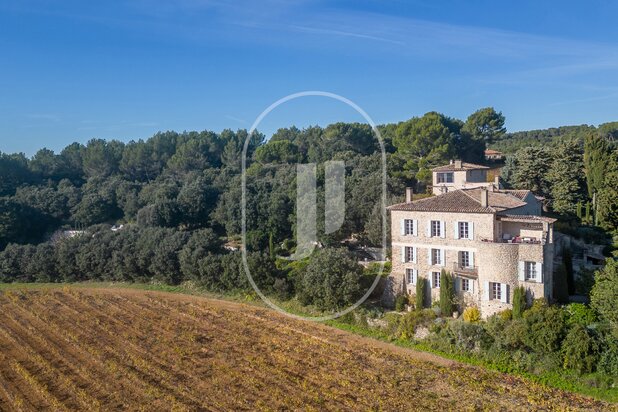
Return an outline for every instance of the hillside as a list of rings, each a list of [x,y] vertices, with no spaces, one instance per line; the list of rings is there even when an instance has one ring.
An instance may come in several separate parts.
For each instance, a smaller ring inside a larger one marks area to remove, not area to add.
[[[63,288],[47,290],[5,291],[0,294],[0,409],[39,410],[50,407],[57,410],[108,410],[112,409],[187,410],[443,410],[453,409],[536,410],[556,409],[608,410],[610,405],[522,380],[514,377],[461,364],[352,335],[321,325],[292,320],[268,310],[233,303],[179,295],[118,289],[96,290]]]

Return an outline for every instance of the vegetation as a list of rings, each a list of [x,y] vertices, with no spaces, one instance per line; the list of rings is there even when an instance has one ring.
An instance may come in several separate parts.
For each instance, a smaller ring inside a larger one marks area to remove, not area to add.
[[[0,344],[4,348],[0,360],[0,405],[29,410],[109,410],[125,404],[137,409],[174,410],[310,409],[329,410],[373,409],[377,405],[386,410],[478,408],[512,409],[512,405],[527,405],[531,408],[595,410],[607,409],[610,404],[547,387],[535,382],[449,361],[414,351],[395,350],[378,342],[319,325],[298,321],[251,306],[193,297],[131,290],[96,290],[65,288],[23,292],[15,289],[0,293]]]
[[[416,285],[415,304],[416,310],[420,310],[425,308],[427,300],[427,280],[423,277],[418,277]]]
[[[441,313],[445,316],[450,316],[453,312],[455,305],[453,300],[454,298],[454,279],[452,275],[448,272],[443,269],[440,275],[440,307]]]
[[[527,302],[526,291],[523,286],[519,286],[514,289],[513,294],[513,301],[512,318],[517,319],[522,319],[523,313],[527,306]]]

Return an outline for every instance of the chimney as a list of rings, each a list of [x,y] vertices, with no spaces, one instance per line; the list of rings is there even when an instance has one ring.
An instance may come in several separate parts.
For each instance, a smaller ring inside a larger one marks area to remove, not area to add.
[[[481,188],[481,199],[480,199],[482,208],[483,207],[488,207],[488,199],[489,193],[487,189],[488,188]]]
[[[454,165],[455,165],[455,169],[461,169],[462,167],[462,161],[460,160],[455,160]]]
[[[413,194],[413,189],[410,187],[406,187],[406,203],[408,203],[412,202]]]
[[[494,179],[494,185],[496,189],[500,189],[500,176],[495,176]]]

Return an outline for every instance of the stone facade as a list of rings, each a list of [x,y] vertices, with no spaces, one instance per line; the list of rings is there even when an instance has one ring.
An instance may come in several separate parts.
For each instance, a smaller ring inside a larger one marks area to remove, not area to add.
[[[541,203],[530,191],[502,191],[494,187],[489,189],[455,189],[448,193],[433,197],[405,203],[389,207],[391,217],[392,270],[385,295],[387,303],[392,302],[397,293],[415,294],[417,278],[426,278],[431,289],[428,295],[434,301],[439,299],[438,276],[443,269],[455,276],[455,289],[462,306],[477,305],[485,317],[512,307],[513,290],[522,285],[527,291],[528,299],[545,298],[551,299],[553,280],[553,261],[554,253],[552,219],[541,217]]]
[[[543,230],[521,229],[521,232],[538,239],[546,239],[540,243],[503,243],[500,238],[495,236],[498,221],[493,213],[453,213],[402,211],[392,210],[391,214],[392,252],[392,270],[390,282],[390,293],[402,293],[415,294],[415,283],[406,278],[406,269],[416,270],[416,276],[428,279],[431,287],[431,300],[439,300],[439,289],[430,278],[433,272],[437,273],[444,269],[456,276],[456,282],[466,278],[471,286],[469,291],[462,291],[460,285],[456,283],[456,289],[459,296],[467,305],[476,304],[484,317],[512,307],[512,294],[515,287],[522,285],[527,289],[530,298],[551,297],[553,250],[553,244],[547,242],[549,233]],[[520,262],[536,262],[541,264],[543,277],[542,282],[527,281],[520,279]],[[490,283],[506,284],[507,297],[502,300],[490,298],[488,288]],[[470,239],[457,239],[455,233],[458,228],[458,222],[467,222],[472,233]],[[439,236],[431,236],[428,229],[432,221],[443,222],[444,233]],[[416,234],[406,234],[402,229],[402,222],[406,219],[416,221]],[[459,252],[469,252],[469,267],[462,267]],[[440,251],[441,257],[440,262],[432,262],[430,258],[432,249]],[[406,252],[406,247],[413,248],[413,260],[407,261],[403,256]]]

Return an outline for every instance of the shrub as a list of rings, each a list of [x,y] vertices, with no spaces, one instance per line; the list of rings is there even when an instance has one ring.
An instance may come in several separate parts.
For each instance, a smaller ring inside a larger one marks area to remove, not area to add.
[[[395,338],[408,339],[412,339],[415,334],[416,328],[421,325],[425,325],[435,319],[435,314],[430,310],[420,310],[411,312],[399,317],[397,321],[396,334]]]
[[[488,336],[485,331],[482,325],[478,323],[463,322],[459,320],[454,320],[447,323],[452,334],[456,350],[467,352],[472,350],[479,351],[483,342],[487,340]]]
[[[527,305],[526,295],[526,291],[524,287],[520,286],[515,288],[513,294],[513,298],[512,319],[518,319],[522,317]]]
[[[512,319],[512,311],[511,309],[507,309],[499,313],[500,318],[507,321]]]
[[[608,259],[604,268],[596,272],[595,279],[595,283],[592,289],[590,299],[591,307],[599,313],[600,317],[612,324],[614,328],[618,328],[618,310],[616,310],[616,302],[618,302],[618,260],[612,259]]]
[[[480,311],[477,306],[471,306],[467,308],[466,308],[463,313],[463,318],[465,322],[477,322],[481,320]]]
[[[563,365],[564,369],[571,369],[580,373],[591,373],[597,361],[598,355],[598,344],[585,327],[579,324],[575,324],[571,329],[564,340],[562,345]]]
[[[402,293],[396,296],[395,301],[395,310],[399,312],[403,311],[406,304],[408,300],[406,295]]]
[[[443,269],[440,275],[440,306],[441,312],[443,316],[451,316],[453,312],[454,281],[452,275]]]
[[[566,306],[565,309],[568,315],[567,322],[570,325],[579,324],[583,326],[587,326],[596,322],[597,320],[596,313],[590,308],[584,304],[580,303],[573,303]]]
[[[608,375],[618,378],[618,338],[611,335],[607,335],[603,341],[601,346],[603,349],[599,357],[598,370]]]
[[[566,312],[557,307],[548,306],[545,300],[539,299],[534,302],[532,307],[524,313],[524,320],[526,325],[527,331],[525,338],[526,345],[531,349],[537,352],[546,354],[559,351],[561,340],[564,338],[566,327]]]
[[[416,304],[415,306],[417,310],[421,310],[425,307],[426,297],[426,285],[427,283],[425,278],[419,277],[418,276],[416,287]]]
[[[297,284],[299,301],[303,304],[314,304],[319,310],[336,310],[352,303],[362,295],[361,279],[363,274],[363,269],[351,255],[345,249],[325,248],[314,253],[309,259],[309,263],[300,274]]]

